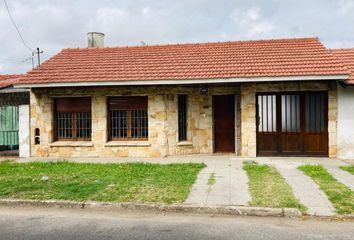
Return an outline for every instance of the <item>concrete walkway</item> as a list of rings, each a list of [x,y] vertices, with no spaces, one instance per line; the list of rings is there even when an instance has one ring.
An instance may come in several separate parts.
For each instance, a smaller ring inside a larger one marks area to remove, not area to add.
[[[327,196],[312,179],[296,168],[304,164],[315,165],[321,165],[328,169],[331,174],[336,173],[338,181],[345,183],[344,184],[349,183],[352,176],[346,176],[350,173],[342,173],[345,172],[338,167],[342,166],[349,165],[345,162],[334,159],[320,158],[309,158],[305,157],[293,158],[282,158],[274,157],[272,158],[257,158],[257,162],[264,164],[269,164],[274,166],[286,180],[291,187],[296,198],[298,198],[301,203],[305,205],[308,209],[307,213],[309,214],[321,216],[330,216],[335,214],[335,209],[329,200]]]
[[[233,162],[218,162],[208,163],[206,168],[200,173],[196,182],[193,187],[191,192],[186,202],[188,204],[217,205],[247,205],[251,201],[251,197],[248,191],[248,179],[246,174],[242,168],[242,161],[235,161]],[[208,184],[208,180],[213,175],[215,179],[215,184]]]
[[[318,165],[316,164],[332,167],[337,167],[347,164],[338,160],[323,158],[295,158],[290,157],[286,158],[282,158],[258,158],[257,162],[264,164],[268,164],[274,166],[278,171],[285,179],[292,189],[295,197],[304,205],[308,208],[307,213],[312,215],[321,216],[333,216],[335,213],[335,209],[330,201],[329,201],[327,196],[312,179],[301,171],[296,168],[300,166],[305,164]]]
[[[277,165],[275,166],[278,171],[285,179],[291,187],[296,198],[304,205],[308,208],[307,213],[311,215],[322,216],[331,216],[335,214],[335,208],[334,208],[324,192],[319,189],[319,187],[312,179],[296,168],[296,165]]]
[[[354,190],[354,175],[346,171],[341,169],[338,167],[326,166],[326,168],[330,174],[340,182],[344,184],[349,187],[353,192]]]

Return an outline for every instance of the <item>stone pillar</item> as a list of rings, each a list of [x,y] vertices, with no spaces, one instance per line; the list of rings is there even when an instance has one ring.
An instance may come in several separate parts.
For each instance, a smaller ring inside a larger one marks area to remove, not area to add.
[[[337,121],[338,117],[337,94],[337,90],[334,86],[332,90],[331,87],[328,92],[328,136],[329,156],[331,158],[336,158],[337,156]]]
[[[19,109],[19,157],[30,157],[30,110],[29,105],[20,105],[18,109]]]
[[[99,149],[99,148],[103,148],[105,143],[107,142],[107,105],[106,107],[107,102],[106,98],[104,95],[96,94],[91,97],[92,105],[92,133],[91,140],[95,147]]]
[[[240,105],[241,109],[241,156],[248,157],[256,157],[256,118],[255,114],[256,110],[255,84],[246,84],[241,86],[241,101]]]
[[[168,155],[168,130],[166,122],[167,122],[167,116],[165,98],[165,94],[157,94],[153,95],[149,95],[148,105],[149,123],[149,142],[151,145],[148,151],[149,151],[148,156],[151,157],[164,157]]]

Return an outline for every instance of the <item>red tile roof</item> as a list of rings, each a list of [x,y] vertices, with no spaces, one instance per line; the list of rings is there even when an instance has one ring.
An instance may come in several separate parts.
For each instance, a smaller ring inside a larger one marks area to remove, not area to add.
[[[18,82],[20,78],[21,77],[25,76],[21,74],[13,74],[11,75],[0,75],[0,89],[4,88],[9,87]]]
[[[342,49],[330,49],[331,52],[345,65],[350,72],[350,78],[345,82],[348,84],[354,85],[354,48],[346,48]]]
[[[347,70],[321,43],[318,38],[303,38],[301,39],[287,39],[227,42],[144,46],[101,48],[89,48],[65,49],[44,63],[39,67],[29,72],[25,77],[21,79],[21,83],[61,83],[109,81],[144,80],[184,80],[230,78],[278,77],[291,76],[336,75],[348,74]]]

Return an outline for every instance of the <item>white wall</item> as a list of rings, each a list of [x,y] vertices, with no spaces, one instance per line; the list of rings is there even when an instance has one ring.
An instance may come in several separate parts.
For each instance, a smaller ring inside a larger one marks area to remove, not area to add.
[[[20,105],[19,108],[19,157],[30,157],[30,112],[29,105]]]
[[[340,159],[354,159],[354,87],[350,87],[344,88],[342,86],[338,86],[338,106],[337,139],[337,157]]]

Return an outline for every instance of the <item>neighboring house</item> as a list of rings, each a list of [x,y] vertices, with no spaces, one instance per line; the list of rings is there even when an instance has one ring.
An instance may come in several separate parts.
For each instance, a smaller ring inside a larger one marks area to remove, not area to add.
[[[182,154],[232,153],[245,157],[268,156],[312,156],[337,157],[337,127],[338,113],[337,90],[349,77],[350,71],[315,38],[289,39],[147,46],[103,48],[88,48],[65,49],[23,77],[16,87],[31,88],[31,155],[41,157],[115,157],[138,156],[155,157]],[[103,42],[102,35],[90,34],[92,42]]]
[[[19,155],[22,157],[26,157],[30,156],[29,133],[29,89],[16,89],[12,87],[24,75],[0,75],[0,148],[3,150],[12,149],[16,149],[19,145]]]
[[[343,159],[354,159],[354,105],[354,48],[350,48],[346,49],[332,49],[330,50],[347,68],[350,72],[350,78],[342,83],[338,89],[338,117],[337,128],[338,134],[337,138],[338,152],[337,157]]]

